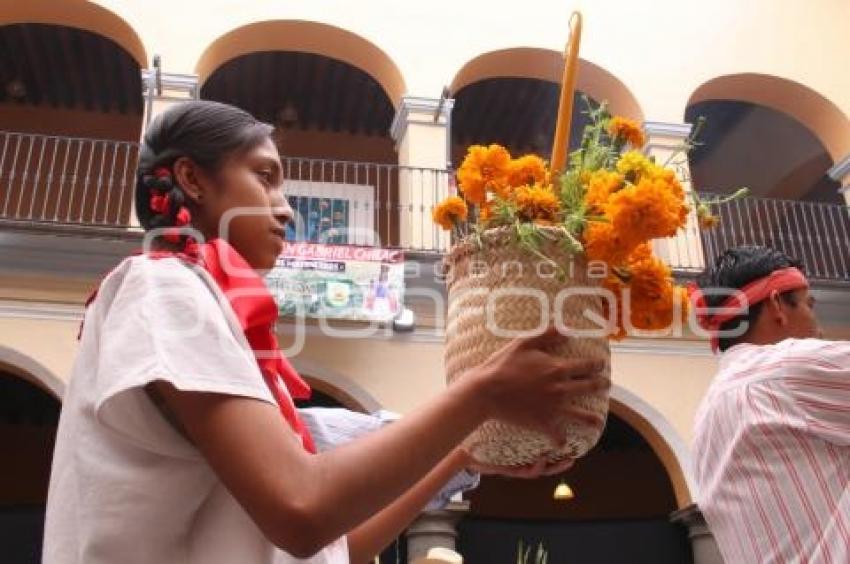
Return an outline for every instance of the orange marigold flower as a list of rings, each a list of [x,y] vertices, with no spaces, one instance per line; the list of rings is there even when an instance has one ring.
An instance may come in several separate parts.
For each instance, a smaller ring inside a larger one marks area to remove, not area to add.
[[[586,204],[591,207],[600,207],[604,205],[612,194],[623,187],[624,183],[624,179],[622,175],[618,173],[604,169],[598,169],[588,175],[584,200]]]
[[[548,182],[549,173],[545,161],[537,155],[528,154],[511,161],[508,168],[508,185],[515,188],[526,185],[543,184]]]
[[[491,201],[487,201],[480,204],[479,215],[479,221],[485,223],[489,222],[493,216],[493,205]]]
[[[708,206],[704,204],[700,204],[697,209],[697,216],[700,229],[707,230],[714,228],[719,224],[720,220],[718,216],[712,214]]]
[[[700,229],[705,230],[709,230],[715,227],[719,224],[720,220],[718,216],[712,215],[707,215],[699,218],[699,225]]]
[[[591,261],[602,261],[609,265],[616,265],[621,264],[640,241],[629,236],[630,234],[617,232],[611,223],[603,222],[589,222],[582,235],[586,257]]]
[[[495,144],[488,146],[474,145],[470,147],[464,160],[457,172],[458,187],[468,201],[477,204],[483,203],[486,199],[486,192],[503,193],[507,184],[508,170],[511,160],[509,152],[502,146]]]
[[[629,294],[628,304],[622,298],[622,293],[618,295],[621,310],[627,305],[629,310],[622,313],[628,315],[632,327],[643,330],[662,330],[670,327],[674,320],[674,315],[678,313],[683,320],[688,316],[688,294],[684,288],[675,285],[670,268],[653,254],[649,243],[642,243],[636,247],[627,260],[623,268],[626,275],[626,282],[620,282],[622,288],[628,288]],[[608,280],[605,285],[610,288],[615,284]]]
[[[645,143],[645,138],[642,130],[635,120],[630,119],[619,116],[611,117],[611,119],[608,124],[608,132],[612,138],[622,140],[629,143],[634,148],[641,148]]]
[[[433,221],[446,230],[451,230],[458,222],[465,221],[468,215],[468,208],[464,200],[457,196],[450,196],[440,203],[433,209],[432,213]]]
[[[610,198],[605,210],[606,217],[611,221],[616,232],[623,234],[628,233],[631,238],[641,241],[646,241],[657,238],[674,236],[678,230],[686,224],[688,208],[684,203],[683,194],[679,194],[675,188],[681,188],[676,180],[675,186],[664,178],[643,178],[635,185],[629,185],[613,194]]]
[[[560,210],[561,202],[550,186],[534,185],[528,185],[517,188],[512,194],[512,199],[516,206],[518,215],[521,219],[528,221],[546,220],[553,222],[557,221]]]

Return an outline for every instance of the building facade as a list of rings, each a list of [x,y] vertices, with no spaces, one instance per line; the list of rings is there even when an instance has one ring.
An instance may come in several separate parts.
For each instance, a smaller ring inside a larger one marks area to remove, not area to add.
[[[403,5],[393,2],[208,2],[35,0],[0,4],[0,431],[0,451],[10,464],[0,479],[0,537],[35,538],[44,504],[53,433],[74,354],[85,298],[101,276],[142,242],[131,203],[139,140],[151,118],[170,104],[193,98],[234,103],[273,125],[286,172],[286,193],[305,227],[293,236],[313,241],[334,226],[351,235],[334,242],[404,250],[406,307],[416,315],[412,332],[366,323],[286,319],[279,327],[281,342],[298,368],[327,401],[362,411],[408,411],[445,387],[442,365],[445,294],[439,263],[450,242],[431,222],[430,208],[453,189],[452,170],[469,144],[498,142],[517,152],[550,152],[569,12],[580,8],[586,18],[576,93],[643,123],[650,155],[667,159],[687,137],[699,116],[707,116],[702,145],[678,163],[688,189],[724,193],[748,185],[754,196],[724,210],[720,229],[703,235],[693,225],[655,247],[683,281],[691,277],[725,247],[743,243],[775,245],[804,260],[818,296],[818,312],[830,338],[850,337],[850,79],[839,64],[850,49],[850,4],[840,0],[803,4],[789,0],[719,1],[710,5],[660,0],[649,6],[612,0],[568,3],[538,0],[522,7],[480,2]],[[716,562],[708,533],[699,518],[689,452],[693,416],[717,366],[706,342],[688,331],[659,338],[632,338],[613,344],[612,416],[600,447],[565,476],[577,493],[568,505],[551,501],[555,478],[524,483],[489,478],[464,502],[423,518],[409,531],[409,547],[454,540],[473,562],[494,561],[488,550],[510,551],[520,537],[589,556],[578,561]],[[326,208],[337,214],[310,230],[310,212]],[[581,102],[574,116],[573,142],[582,123]],[[623,560],[625,553],[645,555],[645,560]],[[607,554],[604,539],[619,539]]]

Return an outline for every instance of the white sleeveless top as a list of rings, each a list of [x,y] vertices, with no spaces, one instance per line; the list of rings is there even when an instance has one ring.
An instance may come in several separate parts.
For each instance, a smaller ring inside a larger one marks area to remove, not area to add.
[[[348,548],[344,536],[309,560],[296,559],[273,546],[219,480],[199,451],[167,422],[143,390],[147,383],[162,379],[185,391],[210,392],[248,397],[274,403],[228,301],[206,272],[195,272],[175,258],[157,259],[140,256],[128,258],[102,282],[97,298],[87,310],[81,342],[61,412],[48,497],[43,560],[46,564],[154,564],[287,564],[301,562],[317,564],[348,564]]]

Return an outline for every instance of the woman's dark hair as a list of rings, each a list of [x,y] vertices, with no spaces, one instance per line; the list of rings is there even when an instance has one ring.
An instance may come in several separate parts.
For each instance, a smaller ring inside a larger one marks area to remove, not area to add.
[[[696,281],[701,290],[714,289],[741,289],[749,283],[766,276],[777,270],[793,267],[803,270],[802,263],[781,251],[761,246],[741,246],[727,250],[716,259],[715,263],[698,276]],[[735,331],[745,322],[749,328],[757,319],[762,309],[762,303],[750,305],[747,313],[720,325],[720,331]],[[705,297],[706,305],[710,308],[720,308],[729,295],[708,293]],[[720,351],[724,351],[736,344],[737,339],[728,337],[717,340]],[[785,292],[779,296],[791,305],[797,305],[792,292]]]
[[[136,213],[142,227],[147,230],[175,225],[177,213],[186,202],[185,194],[179,185],[168,176],[164,178],[156,176],[155,171],[162,168],[170,169],[179,157],[188,157],[198,165],[211,172],[216,172],[225,159],[235,153],[252,149],[271,135],[273,128],[239,108],[211,101],[191,101],[174,106],[157,116],[148,127],[141,146],[135,193]],[[167,198],[168,206],[164,213],[156,213],[151,208],[151,189],[161,191]]]

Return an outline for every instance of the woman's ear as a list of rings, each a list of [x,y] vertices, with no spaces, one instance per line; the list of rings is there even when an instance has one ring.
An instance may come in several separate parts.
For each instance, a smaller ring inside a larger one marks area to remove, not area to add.
[[[172,167],[175,182],[181,187],[188,200],[192,203],[196,205],[203,201],[206,192],[209,188],[208,184],[207,177],[197,164],[187,157],[180,157],[174,163]]]

